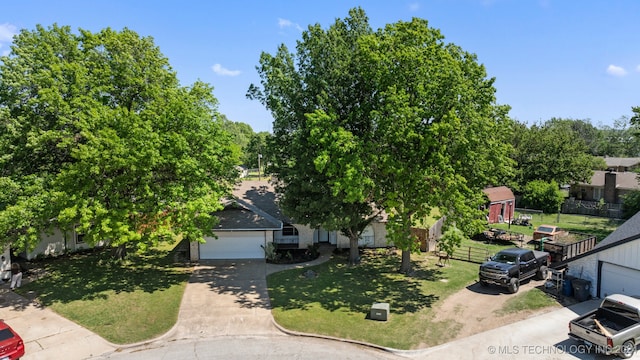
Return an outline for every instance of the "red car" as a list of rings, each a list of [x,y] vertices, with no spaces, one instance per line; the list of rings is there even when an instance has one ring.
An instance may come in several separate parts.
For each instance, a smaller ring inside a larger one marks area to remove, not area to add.
[[[7,324],[2,320],[0,320],[0,360],[15,360],[20,358],[25,354],[25,350],[24,343],[21,337]]]

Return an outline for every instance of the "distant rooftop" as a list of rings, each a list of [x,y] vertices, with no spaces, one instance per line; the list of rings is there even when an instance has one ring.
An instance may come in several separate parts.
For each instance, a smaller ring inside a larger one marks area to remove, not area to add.
[[[640,157],[625,158],[617,157],[602,157],[605,161],[607,167],[632,167],[640,165]]]

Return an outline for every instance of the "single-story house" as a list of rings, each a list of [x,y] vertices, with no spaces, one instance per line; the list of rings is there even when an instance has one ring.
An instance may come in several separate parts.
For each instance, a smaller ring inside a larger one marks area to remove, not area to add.
[[[605,203],[618,204],[622,202],[623,195],[635,190],[640,190],[640,183],[637,173],[633,172],[599,171],[595,171],[589,183],[578,183],[571,185],[569,192],[569,196],[575,200],[592,201],[599,201],[603,199]]]
[[[590,296],[601,298],[611,294],[624,294],[634,296],[640,296],[640,212],[638,212],[588,252],[573,258],[568,262],[566,274],[578,278],[590,281]]]
[[[274,242],[280,247],[307,249],[311,244],[328,243],[340,248],[349,248],[349,239],[337,231],[330,231],[320,228],[315,229],[296,223],[284,215],[277,204],[275,190],[267,180],[247,180],[240,183],[233,193],[234,199],[227,202],[225,209],[214,214],[220,218],[219,226],[214,231],[215,237],[207,237],[205,243],[194,242],[190,243],[190,258],[194,261],[202,259],[224,259],[265,258],[264,248],[269,243]],[[74,231],[64,232],[55,228],[52,233],[42,235],[42,240],[34,250],[19,254],[29,261],[39,256],[56,256],[69,252],[90,248],[82,239],[83,235]],[[378,220],[373,222],[365,228],[359,239],[359,247],[384,247],[389,246],[386,239],[386,218],[382,215]]]
[[[606,164],[607,169],[617,172],[632,172],[640,166],[640,158],[638,157],[629,158],[609,157],[603,157]]]
[[[489,202],[486,206],[489,212],[487,218],[489,224],[508,222],[514,218],[515,206],[515,197],[511,189],[505,186],[495,187],[485,188],[483,191],[488,198]]]
[[[217,237],[207,237],[205,243],[191,242],[190,247],[190,257],[193,262],[202,259],[228,259],[251,258],[265,258],[264,248],[268,243],[273,242],[282,247],[306,249],[311,245],[319,243],[327,243],[335,245],[339,248],[349,248],[349,239],[337,231],[331,231],[321,228],[311,228],[306,225],[298,224],[293,220],[283,214],[277,203],[275,188],[266,180],[247,180],[240,183],[233,193],[235,198],[222,211],[215,213],[220,219],[220,224],[214,232]],[[389,246],[386,239],[386,219],[382,217],[377,221],[373,222],[364,229],[359,241],[359,247],[384,247]]]
[[[75,231],[64,232],[56,228],[50,233],[43,233],[39,244],[33,250],[20,253],[20,256],[27,260],[31,260],[39,256],[58,256],[70,252],[74,252],[90,248],[92,247],[83,241],[83,235]],[[97,245],[102,247],[106,243],[101,243]]]

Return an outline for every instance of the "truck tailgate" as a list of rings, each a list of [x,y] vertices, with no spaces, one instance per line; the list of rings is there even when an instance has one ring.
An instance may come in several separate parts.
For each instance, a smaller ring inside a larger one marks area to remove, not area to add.
[[[603,348],[607,346],[607,338],[596,329],[590,326],[586,326],[581,324],[584,320],[580,321],[571,321],[571,327],[570,336],[579,338],[588,342],[591,344],[603,347]]]

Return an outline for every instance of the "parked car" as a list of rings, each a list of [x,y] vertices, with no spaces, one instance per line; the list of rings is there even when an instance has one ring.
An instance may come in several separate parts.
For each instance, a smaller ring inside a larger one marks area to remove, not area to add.
[[[20,358],[25,355],[25,350],[24,343],[22,339],[4,320],[0,320],[0,360],[15,360]]]
[[[480,265],[479,272],[479,280],[481,285],[486,286],[493,284],[507,288],[510,293],[515,293],[519,290],[520,282],[535,276],[541,280],[546,279],[550,262],[550,255],[548,252],[538,251],[520,248],[511,248],[500,251],[487,261]]]
[[[598,308],[570,321],[569,326],[569,336],[575,340],[581,341],[590,347],[592,346],[597,350],[607,355],[613,354],[626,359],[634,355],[640,336],[640,299],[620,294],[613,294],[605,298]]]

